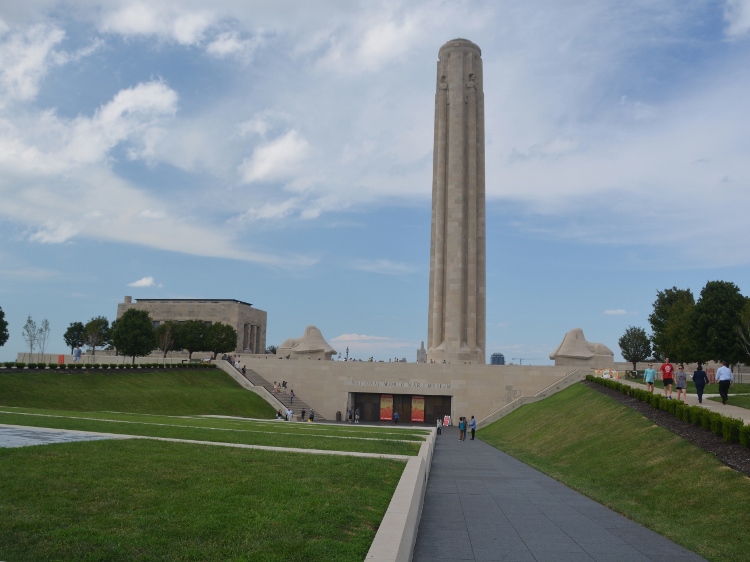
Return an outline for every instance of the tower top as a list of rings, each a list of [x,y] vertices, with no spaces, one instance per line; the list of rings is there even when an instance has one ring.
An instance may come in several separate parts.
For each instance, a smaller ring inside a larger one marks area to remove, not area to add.
[[[460,38],[456,38],[451,40],[447,42],[440,48],[439,52],[439,56],[445,50],[457,48],[466,48],[474,50],[481,56],[481,51],[480,47],[471,41],[467,39]]]

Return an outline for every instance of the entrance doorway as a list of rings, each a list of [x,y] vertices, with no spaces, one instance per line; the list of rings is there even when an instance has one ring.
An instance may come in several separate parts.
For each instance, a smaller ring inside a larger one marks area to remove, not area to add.
[[[424,410],[424,424],[429,425],[435,425],[437,418],[442,418],[447,415],[451,415],[451,396],[438,396],[405,394],[353,393],[353,409],[360,409],[360,418],[364,421],[381,421],[381,403],[386,407],[390,402],[391,412],[398,412],[400,423],[412,423],[413,415],[417,419],[422,415],[412,409],[413,404],[421,405],[419,398],[423,398]]]

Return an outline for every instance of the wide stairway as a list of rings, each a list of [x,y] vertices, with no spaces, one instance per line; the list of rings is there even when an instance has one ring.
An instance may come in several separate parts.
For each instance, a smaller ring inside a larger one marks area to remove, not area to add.
[[[274,394],[273,385],[274,384],[270,383],[256,372],[251,369],[246,369],[245,378],[254,385],[263,387],[286,407],[291,409],[294,413],[295,419],[300,415],[303,408],[306,413],[306,420],[310,410],[310,405],[303,400],[295,393],[293,405],[289,393],[292,389],[288,388],[286,394],[282,391]],[[315,421],[323,421],[326,419],[316,409],[315,414]]]

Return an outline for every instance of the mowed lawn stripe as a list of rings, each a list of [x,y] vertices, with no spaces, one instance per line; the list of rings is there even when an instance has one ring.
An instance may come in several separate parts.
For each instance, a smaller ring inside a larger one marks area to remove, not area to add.
[[[320,560],[343,561],[364,559],[406,464],[401,461],[347,457],[334,457],[139,440],[87,442],[0,450],[0,560],[142,561],[151,560],[282,560],[287,561]]]
[[[93,420],[74,417],[36,415],[28,415],[20,413],[0,413],[0,423],[15,425],[122,434],[232,443],[263,445],[278,447],[350,451],[405,455],[418,455],[420,443],[389,439],[332,439],[326,436],[298,434],[263,433],[244,431],[229,431],[222,428],[200,427],[187,427],[175,425],[118,421]]]

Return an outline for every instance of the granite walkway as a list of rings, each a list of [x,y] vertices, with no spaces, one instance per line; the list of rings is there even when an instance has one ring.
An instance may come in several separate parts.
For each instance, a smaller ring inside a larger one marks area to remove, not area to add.
[[[459,442],[457,428],[445,428],[437,440],[413,558],[415,562],[438,560],[493,560],[541,562],[592,561],[604,562],[621,561],[635,562],[644,561],[699,561],[704,559],[666,539],[570,489],[547,476],[479,440]]]

